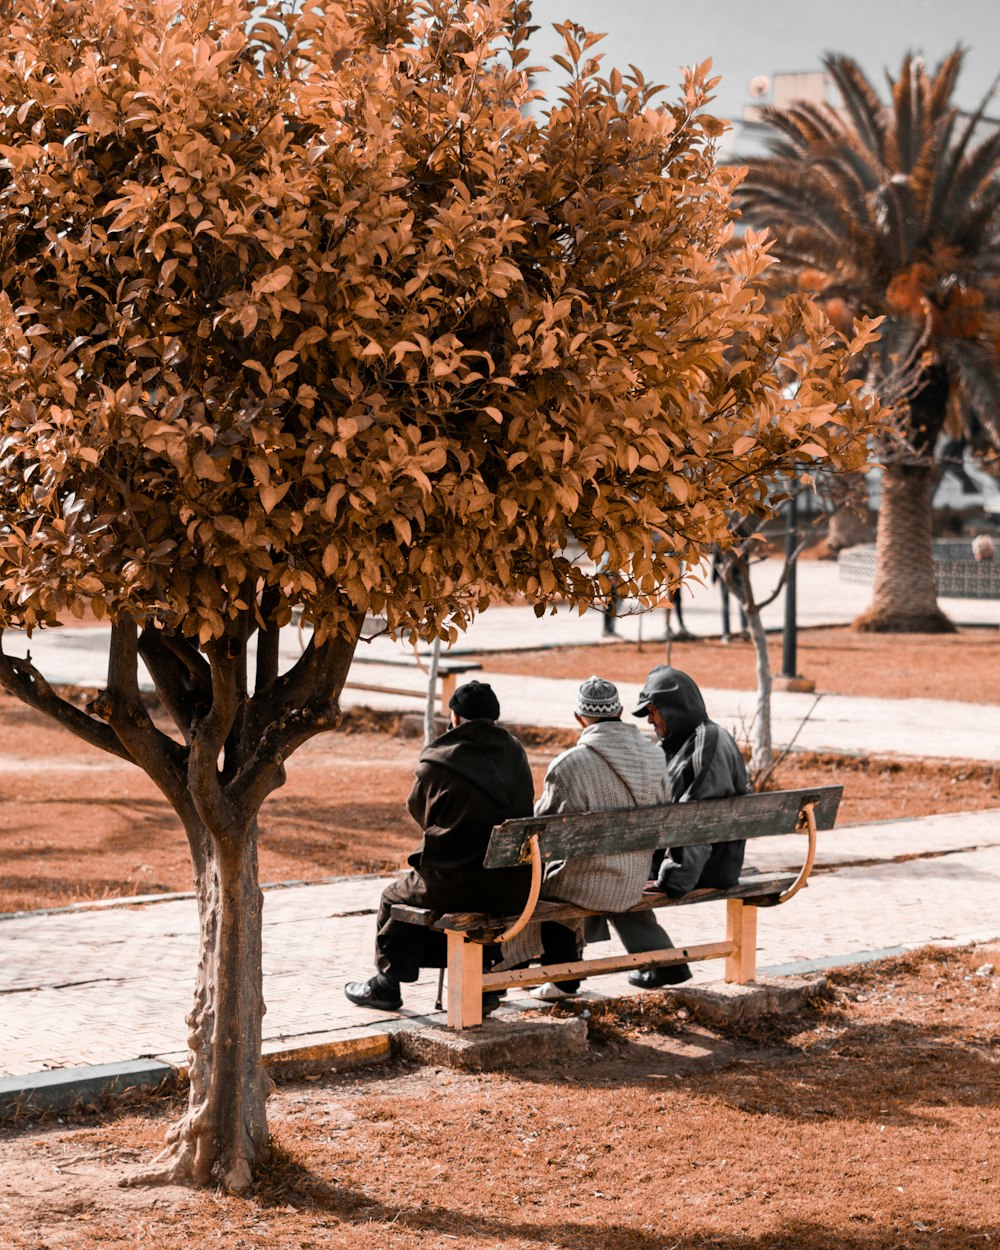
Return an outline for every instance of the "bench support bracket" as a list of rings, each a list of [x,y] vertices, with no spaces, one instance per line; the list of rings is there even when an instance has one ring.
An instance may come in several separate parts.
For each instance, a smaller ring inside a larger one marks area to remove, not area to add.
[[[512,926],[495,939],[501,944],[510,940],[521,932],[531,920],[539,898],[543,872],[538,835],[533,833],[528,841],[527,853],[531,868],[531,878],[528,898],[521,914]]]
[[[817,831],[814,812],[814,804],[810,802],[803,805],[799,817],[798,830],[807,834],[808,838],[808,844],[805,860],[796,880],[777,900],[777,904],[782,904],[795,895],[798,891],[806,886],[814,864],[817,842]]]

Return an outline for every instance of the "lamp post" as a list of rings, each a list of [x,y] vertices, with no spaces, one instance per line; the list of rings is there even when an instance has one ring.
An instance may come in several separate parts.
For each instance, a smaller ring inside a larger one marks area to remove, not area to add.
[[[796,584],[797,564],[796,553],[798,517],[797,512],[797,491],[792,491],[786,505],[786,519],[787,525],[785,555],[788,567],[785,584],[784,615],[781,678],[797,678],[797,621]]]
[[[781,674],[773,680],[776,689],[799,692],[811,692],[815,690],[815,681],[801,676],[797,673],[797,596],[798,488],[793,486],[786,505],[786,544],[785,548],[786,570],[784,589],[784,614]]]

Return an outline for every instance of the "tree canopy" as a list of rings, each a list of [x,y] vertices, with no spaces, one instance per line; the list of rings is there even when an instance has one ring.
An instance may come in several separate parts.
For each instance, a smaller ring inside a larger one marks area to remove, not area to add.
[[[519,590],[538,602],[588,602],[595,584],[558,550],[572,532],[595,559],[607,551],[645,593],[723,534],[726,514],[756,495],[767,468],[824,457],[863,417],[833,338],[817,313],[800,304],[767,314],[759,288],[768,248],[753,235],[727,253],[733,172],[715,167],[707,65],[691,74],[677,103],[656,107],[659,89],[638,74],[601,76],[592,35],[564,26],[569,84],[548,115],[536,116],[526,60],[526,4],[374,1],[302,11],[260,11],[238,0],[208,6],[172,0],[21,1],[0,39],[0,430],[2,619],[33,627],[66,610],[148,621],[207,643],[270,591],[280,620],[298,604],[323,635],[363,609],[428,635],[462,623],[493,596]],[[802,381],[794,400],[782,398],[790,377]]]

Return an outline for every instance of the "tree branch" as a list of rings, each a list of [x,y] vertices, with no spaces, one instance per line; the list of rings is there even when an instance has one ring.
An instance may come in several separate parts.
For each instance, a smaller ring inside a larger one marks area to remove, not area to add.
[[[279,669],[279,650],[280,628],[275,622],[273,614],[279,598],[277,592],[266,587],[261,597],[260,613],[264,623],[258,634],[256,669],[255,676],[255,693],[260,694],[270,689],[277,678]]]
[[[107,722],[132,759],[138,763],[177,809],[182,800],[185,782],[185,749],[155,726],[141,698],[138,683],[138,652],[136,623],[129,618],[112,622],[109,655],[107,688],[98,695],[90,707]]]
[[[294,668],[277,679],[271,690],[251,699],[247,740],[256,744],[253,754],[233,780],[233,787],[240,789],[242,802],[255,811],[265,797],[284,782],[284,760],[312,736],[336,728],[342,718],[339,697],[347,678],[364,621],[364,613],[355,613],[345,633],[318,646],[313,637]]]
[[[206,715],[211,705],[211,674],[209,666],[202,656],[183,639],[167,634],[161,630],[145,627],[141,633],[138,644],[138,650],[149,672],[161,702],[188,743],[191,739],[192,721]]]
[[[192,720],[188,764],[188,784],[192,798],[205,825],[216,837],[224,839],[229,831],[237,827],[238,812],[223,786],[219,768],[219,760],[236,719],[239,701],[238,663],[231,651],[235,640],[226,637],[208,647],[212,692],[211,705],[205,714]]]
[[[2,651],[2,631],[0,631],[0,686],[23,703],[48,716],[86,742],[130,763],[138,763],[110,727],[58,696],[43,676],[28,659],[8,656]]]
[[[754,601],[754,607],[758,612],[775,601],[781,592],[786,582],[792,566],[808,543],[808,537],[804,537],[798,544],[792,553],[786,557],[777,584],[766,599]],[[741,596],[735,585],[730,585],[725,574],[723,578],[727,586],[746,607],[746,602]],[[746,577],[749,584],[749,563],[744,553],[740,553],[739,562],[746,565]],[[735,570],[737,566],[735,564],[731,567]]]

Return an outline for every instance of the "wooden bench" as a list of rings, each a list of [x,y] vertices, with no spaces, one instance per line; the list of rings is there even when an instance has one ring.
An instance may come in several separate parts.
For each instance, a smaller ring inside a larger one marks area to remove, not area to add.
[[[440,660],[438,666],[439,694],[439,706],[442,714],[447,714],[451,697],[455,691],[459,677],[465,673],[482,670],[482,664],[475,662]],[[355,654],[352,664],[366,664],[382,666],[389,668],[404,668],[416,672],[426,673],[420,662],[420,657],[415,655],[411,658],[402,656],[384,657]],[[354,679],[350,674],[344,685],[353,689],[427,699],[427,689],[417,690],[403,686],[373,683]]]
[[[424,909],[396,904],[391,911],[395,919],[444,931],[448,945],[448,1025],[458,1030],[482,1024],[482,993],[705,959],[725,958],[725,981],[743,983],[756,978],[756,910],[784,903],[806,885],[814,861],[817,830],[833,827],[843,787],[767,792],[680,804],[512,820],[494,827],[483,865],[490,869],[530,863],[532,871],[529,898],[520,917],[500,917],[477,913],[437,914]],[[695,890],[676,900],[659,893],[646,894],[630,911],[683,906],[725,900],[728,908],[725,939],[712,943],[493,973],[483,971],[483,945],[510,942],[530,921],[565,921],[596,914],[571,904],[539,899],[544,863],[621,851],[643,851],[791,834],[800,831],[809,839],[799,874],[747,873],[732,888]]]

